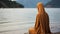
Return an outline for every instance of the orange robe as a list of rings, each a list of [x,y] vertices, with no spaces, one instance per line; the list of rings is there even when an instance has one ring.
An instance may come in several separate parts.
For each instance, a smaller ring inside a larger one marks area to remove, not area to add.
[[[47,14],[48,13],[43,13],[41,14],[37,14],[35,26],[35,30],[37,34],[45,34],[50,33],[49,22],[49,18]]]
[[[49,24],[49,17],[47,13],[45,11],[42,3],[38,3],[37,7],[38,9],[38,13],[36,17],[35,27],[30,29],[29,32],[29,34],[51,34]]]

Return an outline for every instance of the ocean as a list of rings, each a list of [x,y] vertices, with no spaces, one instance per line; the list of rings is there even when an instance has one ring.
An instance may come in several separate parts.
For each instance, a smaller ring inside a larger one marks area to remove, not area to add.
[[[28,32],[29,30],[29,28],[34,27],[36,17],[37,13],[37,8],[0,8],[0,34],[23,34]],[[45,8],[45,10],[48,14],[49,15],[49,19],[50,23],[49,21],[50,25],[50,28],[51,32],[55,33],[56,32],[60,32],[60,8]]]

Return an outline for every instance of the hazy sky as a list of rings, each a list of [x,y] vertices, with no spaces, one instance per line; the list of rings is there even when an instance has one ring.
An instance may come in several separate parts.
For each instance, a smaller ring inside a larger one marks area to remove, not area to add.
[[[16,0],[18,3],[23,4],[25,8],[35,8],[38,2],[42,2],[44,5],[48,2],[52,0]]]
[[[17,0],[13,0],[11,1],[15,1]]]

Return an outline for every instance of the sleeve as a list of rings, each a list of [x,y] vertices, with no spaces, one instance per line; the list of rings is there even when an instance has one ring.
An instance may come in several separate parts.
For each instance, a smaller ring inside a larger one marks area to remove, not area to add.
[[[39,16],[37,14],[35,25],[35,29],[37,29],[39,25],[38,21],[39,23]]]

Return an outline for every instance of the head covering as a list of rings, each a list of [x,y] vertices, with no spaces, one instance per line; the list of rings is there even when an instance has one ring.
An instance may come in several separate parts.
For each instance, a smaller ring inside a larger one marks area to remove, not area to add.
[[[40,2],[38,2],[37,6],[39,14],[40,13],[44,13],[45,12],[43,4]]]

